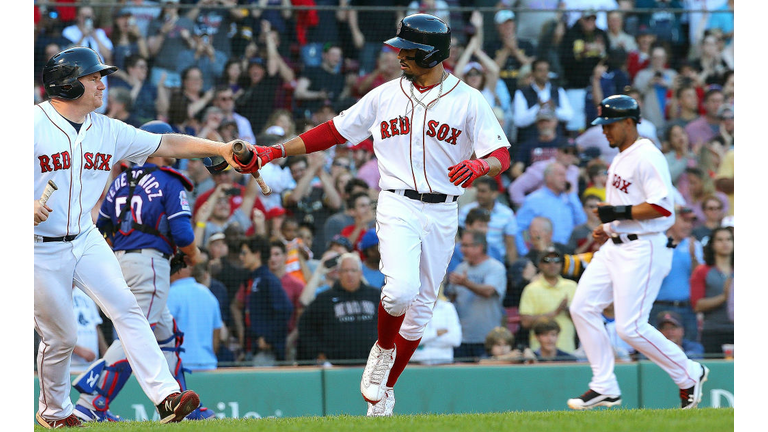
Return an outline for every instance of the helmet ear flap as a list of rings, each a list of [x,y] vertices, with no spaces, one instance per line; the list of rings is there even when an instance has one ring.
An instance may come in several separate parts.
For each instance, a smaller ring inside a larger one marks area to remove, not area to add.
[[[438,51],[434,50],[428,53],[421,51],[417,51],[422,55],[420,56],[417,55],[417,63],[420,67],[425,68],[431,68],[437,65],[438,62],[434,58]],[[421,57],[421,59],[418,58]]]
[[[78,78],[70,78],[60,83],[55,83],[46,90],[49,95],[54,95],[59,98],[67,100],[75,100],[81,97],[84,93],[85,88]]]

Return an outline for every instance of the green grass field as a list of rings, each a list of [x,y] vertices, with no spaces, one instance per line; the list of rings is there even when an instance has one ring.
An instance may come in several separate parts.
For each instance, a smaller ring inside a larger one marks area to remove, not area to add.
[[[614,432],[661,431],[666,432],[687,431],[717,432],[734,430],[734,408],[706,408],[686,411],[676,409],[660,410],[618,409],[587,411],[514,412],[482,414],[410,415],[371,419],[360,416],[306,417],[255,419],[226,419],[197,422],[186,421],[178,424],[163,425],[157,422],[133,422],[85,425],[88,431],[197,431],[204,432],[275,431],[285,432],[296,431],[340,432],[349,431],[400,431],[429,432],[462,431],[493,432],[497,431],[532,432]],[[44,431],[43,427],[35,426],[35,431]]]

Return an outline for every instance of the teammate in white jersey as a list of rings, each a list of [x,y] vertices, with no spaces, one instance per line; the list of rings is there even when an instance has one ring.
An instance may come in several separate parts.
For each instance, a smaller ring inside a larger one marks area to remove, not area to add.
[[[40,395],[36,421],[47,428],[78,426],[80,422],[74,414],[70,396],[70,359],[76,341],[77,331],[72,302],[72,282],[90,296],[113,322],[133,371],[142,389],[158,408],[162,423],[179,421],[199,406],[199,396],[191,390],[182,392],[170,371],[147,320],[125,281],[115,255],[93,223],[91,212],[104,188],[114,164],[123,158],[142,165],[149,156],[184,158],[222,156],[233,165],[232,145],[176,134],[159,135],[139,130],[122,122],[92,112],[102,104],[103,77],[116,71],[116,67],[103,64],[97,53],[86,47],[76,47],[58,53],[49,60],[43,71],[44,86],[51,99],[34,106],[34,237],[34,308],[35,328],[41,339],[38,357]],[[50,179],[59,187],[43,206],[39,200]],[[192,256],[187,264],[194,264],[200,257]]]
[[[680,389],[681,407],[685,409],[695,408],[701,400],[703,383],[707,380],[709,371],[706,366],[688,359],[682,350],[647,322],[663,278],[670,272],[673,244],[664,234],[674,222],[674,203],[669,169],[665,158],[650,140],[638,137],[637,126],[641,116],[637,100],[623,94],[605,98],[599,107],[599,115],[592,124],[601,126],[610,146],[620,150],[609,167],[606,201],[595,211],[603,223],[593,231],[593,236],[602,245],[581,277],[570,307],[570,313],[593,372],[589,388],[582,396],[566,401],[571,409],[588,409],[598,406],[612,406],[621,404],[621,394],[614,370],[614,353],[601,316],[602,311],[613,302],[614,306],[616,331],[620,337],[667,372]]]
[[[481,94],[444,70],[442,63],[450,54],[450,28],[438,18],[425,14],[414,14],[403,19],[396,37],[384,42],[400,50],[398,56],[403,76],[373,89],[354,105],[331,120],[283,144],[271,147],[257,147],[258,155],[249,166],[240,166],[240,171],[249,172],[276,158],[319,151],[344,142],[358,143],[372,135],[381,178],[375,229],[380,240],[381,270],[385,276],[378,316],[378,340],[372,348],[361,382],[361,392],[369,405],[368,416],[391,416],[395,400],[393,386],[418,345],[428,322],[453,251],[458,224],[457,197],[477,178],[484,175],[495,176],[509,167],[508,141],[489,105]]]

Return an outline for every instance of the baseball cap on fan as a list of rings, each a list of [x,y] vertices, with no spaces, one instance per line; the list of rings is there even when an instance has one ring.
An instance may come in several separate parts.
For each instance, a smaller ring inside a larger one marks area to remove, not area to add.
[[[591,9],[587,10],[583,13],[582,18],[598,17],[597,16],[597,11],[594,9]]]
[[[358,250],[362,251],[379,244],[379,240],[375,228],[371,228],[364,234],[361,240],[358,244]]]
[[[513,11],[506,9],[505,9],[498,11],[495,15],[494,20],[496,24],[502,24],[510,20],[514,20],[515,19],[515,15]]]
[[[677,327],[683,327],[682,322],[680,315],[672,311],[661,311],[657,316],[657,326],[660,327],[666,323],[670,323]]]
[[[337,244],[345,248],[349,252],[350,252],[355,249],[354,248],[351,243],[350,240],[340,234],[338,234],[333,236],[333,237],[329,242],[328,247],[332,246],[330,245]]]
[[[210,248],[210,245],[214,242],[220,240],[226,240],[226,236],[223,232],[219,232],[211,235],[206,242],[206,248]]]
[[[463,73],[466,74],[472,70],[476,70],[481,73],[485,72],[483,67],[480,63],[476,62],[472,61],[474,62],[469,62],[464,68]]]
[[[544,108],[539,110],[537,114],[535,119],[537,122],[541,120],[552,120],[557,118],[555,114],[552,110],[547,108]]]

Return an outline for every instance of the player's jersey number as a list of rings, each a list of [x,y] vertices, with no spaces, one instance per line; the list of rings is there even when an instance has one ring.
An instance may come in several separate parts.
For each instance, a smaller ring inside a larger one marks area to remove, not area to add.
[[[139,224],[143,224],[141,215],[142,213],[143,201],[141,196],[133,195],[131,202],[131,209],[134,214],[134,220]],[[115,214],[119,216],[121,212],[123,207],[127,201],[127,196],[123,197],[117,197],[115,200]]]

